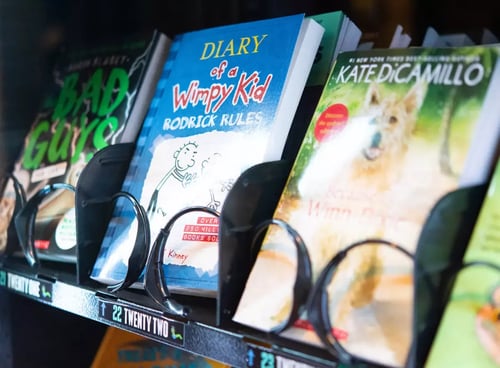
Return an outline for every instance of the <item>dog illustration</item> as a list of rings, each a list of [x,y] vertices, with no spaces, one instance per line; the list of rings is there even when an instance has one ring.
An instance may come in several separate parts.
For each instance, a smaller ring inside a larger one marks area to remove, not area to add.
[[[370,125],[370,134],[358,151],[352,163],[351,180],[360,180],[369,188],[374,188],[380,191],[388,189],[390,185],[396,181],[401,171],[411,138],[416,126],[416,118],[425,96],[427,88],[424,83],[416,83],[402,98],[395,95],[383,96],[379,86],[373,82],[369,88],[365,98],[363,110],[360,114],[367,117],[366,124]]]

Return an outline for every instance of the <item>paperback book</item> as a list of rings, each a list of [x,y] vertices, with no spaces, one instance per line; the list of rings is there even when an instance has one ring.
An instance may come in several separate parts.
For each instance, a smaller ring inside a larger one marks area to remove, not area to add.
[[[446,47],[471,46],[475,44],[473,40],[465,33],[457,33],[443,34],[439,34],[436,29],[432,27],[428,27],[424,36],[422,43],[422,47]]]
[[[353,21],[342,11],[336,11],[309,16],[322,26],[325,31],[321,41],[305,87],[291,126],[289,135],[286,142],[282,157],[284,159],[293,160],[295,157],[320,96],[337,55],[341,52],[355,50],[361,37],[361,31]]]
[[[283,17],[210,28],[178,35],[174,40],[154,97],[145,121],[122,189],[136,197],[148,213],[152,242],[156,239],[160,230],[179,211],[188,206],[203,206],[220,212],[227,193],[242,172],[255,164],[280,158],[290,127],[319,45],[324,29],[314,21],[301,15]],[[218,218],[202,212],[191,212],[179,219],[170,234],[163,261],[168,286],[172,292],[214,296],[218,286]],[[133,211],[118,201],[91,275],[93,279],[106,284],[114,284],[123,279],[127,269],[126,265],[134,242],[137,224]],[[141,280],[133,286],[143,286]]]
[[[114,327],[108,327],[90,368],[166,368],[170,367],[187,368],[229,368],[229,366],[209,358],[203,357],[169,345],[143,337],[137,334]]]
[[[477,262],[487,262],[496,265],[497,269],[492,268],[481,265],[470,266],[462,270],[455,281],[449,301],[444,313],[425,366],[429,368],[433,367],[470,366],[488,368],[500,367],[500,161],[498,161],[471,238],[463,260],[464,263]]]
[[[320,99],[273,217],[290,224],[303,238],[311,258],[314,280],[330,259],[350,244],[369,238],[381,238],[404,247],[410,253],[414,252],[422,226],[431,208],[443,195],[460,187],[484,182],[490,173],[500,133],[500,91],[497,87],[500,76],[498,47],[473,46],[454,48],[424,48],[380,49],[340,53]],[[401,264],[391,263],[391,258],[369,252],[364,259],[352,259],[352,266],[339,275],[343,297],[330,293],[330,310],[333,325],[338,327],[350,323],[350,331],[335,331],[348,344],[351,332],[356,331],[356,314],[365,323],[377,326],[384,320],[389,324],[372,330],[383,331],[380,335],[357,336],[357,345],[366,357],[376,357],[382,364],[403,365],[409,348],[413,292],[397,294],[398,286],[411,285],[413,269],[402,270]],[[294,248],[281,232],[270,229],[265,237],[234,317],[237,322],[267,331],[283,323],[290,308],[296,263]],[[282,333],[287,337],[316,344],[320,343],[304,316],[294,327]],[[367,285],[357,283],[358,275],[376,275]],[[336,314],[342,308],[351,319],[346,321]],[[394,288],[393,292],[379,293],[380,286]]]
[[[86,45],[65,49],[54,66],[51,82],[48,86],[38,113],[33,122],[12,173],[24,188],[28,199],[48,184],[65,183],[76,186],[80,172],[95,152],[109,145],[122,142],[134,142],[136,138],[154,92],[154,87],[169,49],[170,41],[167,36],[155,31],[104,44]],[[74,205],[74,193],[67,190],[57,190],[47,196],[38,209],[35,228],[35,245],[39,258],[68,262],[76,262],[76,231]],[[0,212],[10,214],[2,219],[2,230],[6,231],[12,217],[15,197],[11,182],[4,192]]]

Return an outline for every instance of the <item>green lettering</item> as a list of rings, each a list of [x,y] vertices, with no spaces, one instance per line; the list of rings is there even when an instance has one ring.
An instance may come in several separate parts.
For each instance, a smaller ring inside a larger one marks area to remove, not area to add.
[[[90,100],[90,111],[95,114],[97,111],[99,104],[100,95],[103,78],[103,70],[98,68],[90,78],[78,100],[74,107],[72,115],[76,116],[82,105],[84,101]]]
[[[108,145],[106,138],[106,131],[109,127],[110,133],[117,132],[119,125],[118,119],[112,116],[102,121],[101,121],[94,133],[93,139],[94,147],[98,150],[102,149]]]
[[[129,81],[127,72],[121,68],[114,68],[111,72],[105,86],[98,114],[100,117],[105,116],[111,113],[122,101],[126,94],[129,87]],[[117,90],[117,94],[113,100],[113,95]]]
[[[70,152],[70,146],[72,134],[76,119],[75,118],[69,127],[67,123],[59,121],[57,124],[56,130],[50,142],[49,148],[47,156],[49,162],[52,163],[66,160],[69,152]]]
[[[27,169],[35,169],[39,167],[44,156],[47,150],[48,142],[44,141],[38,142],[39,139],[42,134],[48,132],[50,128],[50,125],[48,121],[42,121],[34,128],[31,134],[23,156],[23,166]]]
[[[99,118],[96,118],[89,123],[91,124],[84,124],[86,120],[85,116],[80,117],[81,125],[80,132],[71,161],[73,164],[77,162],[81,153],[85,147],[87,140],[91,133],[94,129],[99,123]]]
[[[78,80],[78,73],[74,73],[69,75],[64,79],[63,86],[58,98],[57,103],[52,116],[52,120],[55,121],[59,120],[66,116],[71,110],[75,102],[77,95],[75,88],[76,84]]]

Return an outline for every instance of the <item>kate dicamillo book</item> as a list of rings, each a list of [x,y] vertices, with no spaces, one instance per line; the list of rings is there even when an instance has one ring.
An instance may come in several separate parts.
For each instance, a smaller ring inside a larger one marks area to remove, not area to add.
[[[402,246],[413,254],[422,227],[431,208],[445,194],[460,187],[484,182],[491,171],[500,132],[500,70],[499,47],[472,46],[455,48],[430,48],[384,49],[340,53],[321,97],[273,217],[286,221],[299,232],[307,246],[312,263],[314,280],[334,254],[352,243],[369,238],[382,238]],[[360,252],[367,255],[367,262],[349,257],[357,271],[344,273],[343,298],[331,294],[331,313],[341,316],[331,322],[337,327],[351,323],[351,332],[356,330],[356,314],[362,314],[364,323],[386,323],[391,326],[381,335],[356,336],[356,344],[365,352],[364,356],[380,358],[386,364],[403,365],[409,344],[410,330],[400,326],[411,326],[412,294],[396,295],[399,286],[410,285],[403,290],[411,290],[411,268],[399,279],[391,281],[390,275],[400,271],[401,264],[391,264],[391,258]],[[249,277],[234,317],[234,321],[268,331],[283,322],[290,305],[295,275],[295,260],[293,249],[277,231],[268,231]],[[304,322],[300,321],[285,334],[292,338],[313,343],[320,343]],[[372,282],[366,287],[358,284],[355,276],[377,271],[379,282]],[[379,300],[378,285],[393,287],[391,300]],[[345,343],[349,343],[350,335],[345,331],[337,331]],[[367,309],[367,305],[384,307]],[[282,280],[271,286],[271,280]],[[347,303],[340,306],[336,300]]]
[[[162,33],[155,31],[105,43],[70,47],[63,50],[53,68],[51,82],[47,89],[38,113],[25,139],[25,143],[12,172],[23,186],[29,199],[45,185],[64,182],[76,186],[80,172],[95,152],[109,145],[122,142],[134,142],[145,116],[170,45],[170,39]],[[35,227],[35,245],[39,258],[68,262],[76,262],[76,231],[74,207],[74,194],[69,191],[58,190],[49,195],[39,207]],[[10,185],[4,192],[2,206],[15,206],[13,189]],[[11,211],[2,208],[2,213]]]
[[[251,166],[266,161],[280,159],[293,118],[317,51],[324,29],[314,21],[299,15],[282,17],[210,28],[181,34],[175,37],[152,103],[146,118],[122,189],[136,197],[148,212],[152,242],[156,238],[160,230],[179,210],[192,205],[208,207],[220,211],[226,196],[232,185],[242,172]],[[215,295],[218,285],[218,219],[202,213],[190,213],[178,221],[183,224],[174,226],[170,235],[163,261],[168,285],[173,292],[211,296]],[[119,282],[125,277],[127,261],[134,243],[136,223],[133,212],[117,202],[116,210],[110,222],[91,276],[95,280],[106,284]],[[134,286],[142,287],[138,281]]]
[[[425,367],[431,368],[435,367],[472,366],[480,368],[489,368],[500,367],[500,161],[498,161],[470,241],[464,257],[464,263],[473,262],[487,262],[495,264],[499,269],[494,269],[479,265],[465,268],[458,274],[432,346]]]

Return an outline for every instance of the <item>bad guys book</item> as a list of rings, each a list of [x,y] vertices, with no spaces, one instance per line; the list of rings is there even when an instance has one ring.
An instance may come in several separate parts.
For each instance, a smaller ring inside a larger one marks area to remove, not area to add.
[[[62,49],[52,71],[51,83],[47,87],[38,113],[33,122],[12,174],[19,180],[29,199],[47,184],[64,183],[76,186],[80,173],[95,152],[109,145],[122,142],[134,142],[154,92],[151,84],[156,82],[170,44],[168,37],[156,31],[97,44],[70,45]],[[39,205],[35,228],[35,247],[40,258],[68,262],[76,261],[76,240],[74,202],[74,192],[59,190],[52,193]],[[9,184],[3,194],[2,211],[12,213],[2,220],[2,231],[5,235],[13,211],[7,211],[15,205],[13,189]],[[10,239],[11,243],[16,243],[16,239]]]

